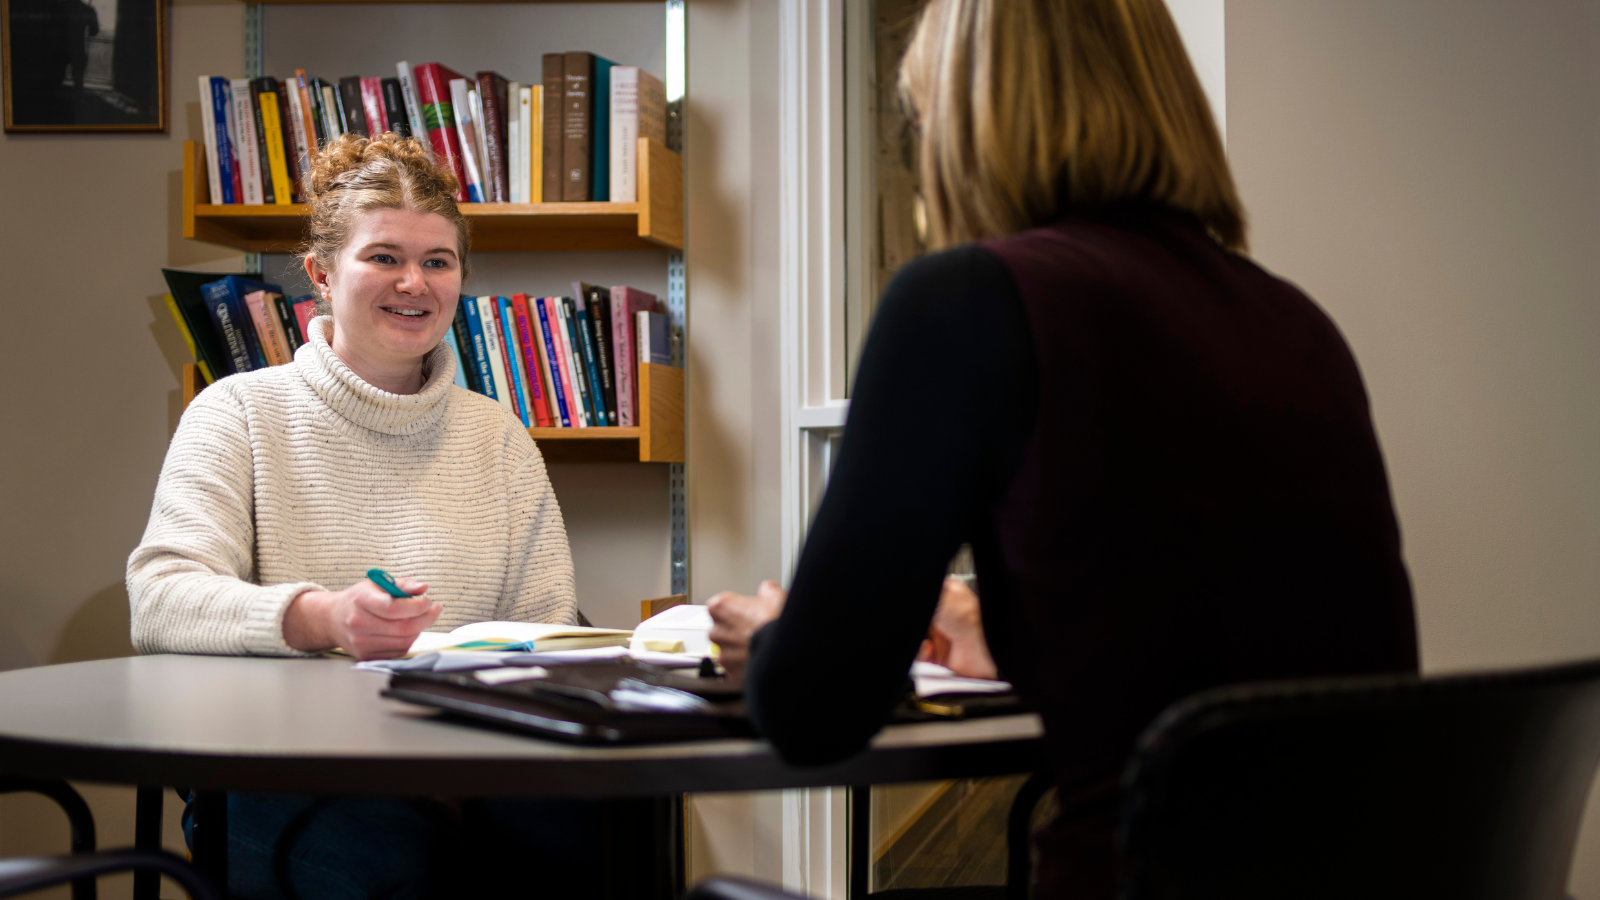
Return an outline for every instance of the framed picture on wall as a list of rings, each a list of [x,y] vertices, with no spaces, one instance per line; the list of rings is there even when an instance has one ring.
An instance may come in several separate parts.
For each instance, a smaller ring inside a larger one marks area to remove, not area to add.
[[[166,36],[166,0],[0,0],[0,61],[3,65],[5,132],[166,132],[168,127]]]

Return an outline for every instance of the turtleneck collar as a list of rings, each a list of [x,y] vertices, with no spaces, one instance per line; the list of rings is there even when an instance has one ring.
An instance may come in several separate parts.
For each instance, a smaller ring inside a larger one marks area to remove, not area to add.
[[[332,349],[329,342],[333,324],[332,316],[322,316],[311,320],[307,342],[295,353],[295,365],[312,389],[337,413],[358,426],[390,435],[413,435],[427,430],[440,423],[447,405],[445,401],[455,380],[455,356],[443,341],[430,353],[424,363],[425,384],[418,393],[410,395],[394,394],[372,386],[357,376]]]

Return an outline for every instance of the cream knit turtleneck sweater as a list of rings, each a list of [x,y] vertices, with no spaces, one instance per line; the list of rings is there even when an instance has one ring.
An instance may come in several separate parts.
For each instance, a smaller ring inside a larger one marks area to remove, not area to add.
[[[495,401],[454,386],[454,355],[443,344],[427,358],[425,386],[415,395],[393,395],[361,381],[330,348],[332,318],[314,319],[309,342],[299,349],[292,364],[222,379],[199,395],[185,412],[166,456],[144,538],[128,561],[127,584],[132,612],[132,641],[138,652],[295,655],[283,639],[282,620],[291,601],[307,589],[341,590],[363,578],[370,567],[425,581],[444,609],[433,631],[485,620],[575,622],[573,569],[563,521],[539,451],[521,426]]]

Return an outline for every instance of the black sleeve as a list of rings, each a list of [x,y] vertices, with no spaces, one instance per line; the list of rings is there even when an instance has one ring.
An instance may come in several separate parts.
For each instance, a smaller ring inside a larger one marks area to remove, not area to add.
[[[784,612],[755,636],[744,689],[751,717],[787,761],[819,765],[845,758],[860,749],[879,730],[902,695],[909,667],[929,625],[949,561],[1014,473],[1033,426],[1038,388],[1035,355],[1019,295],[1008,269],[989,251],[966,246],[921,259],[904,268],[885,292],[861,357],[840,452],[802,552]]]

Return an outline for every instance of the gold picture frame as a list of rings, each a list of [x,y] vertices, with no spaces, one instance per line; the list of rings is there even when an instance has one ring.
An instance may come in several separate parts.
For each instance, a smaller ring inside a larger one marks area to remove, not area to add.
[[[169,127],[167,21],[167,0],[0,0],[0,76],[4,83],[4,129],[6,133],[167,132]]]

